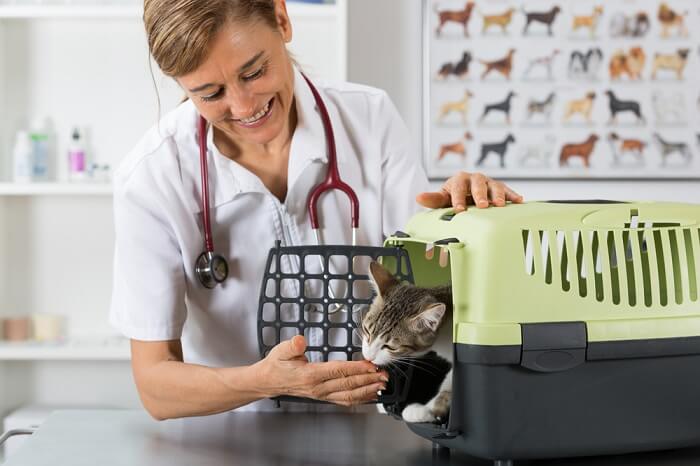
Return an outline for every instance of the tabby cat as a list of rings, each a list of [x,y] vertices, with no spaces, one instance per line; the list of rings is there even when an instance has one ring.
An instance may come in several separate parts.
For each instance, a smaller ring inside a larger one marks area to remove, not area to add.
[[[432,350],[448,361],[452,362],[452,294],[450,285],[433,288],[422,288],[411,284],[401,283],[387,270],[376,262],[370,262],[369,276],[376,293],[376,297],[362,320],[362,351],[364,358],[379,366],[387,366],[399,361],[411,362]],[[405,407],[402,412],[403,419],[408,422],[434,422],[446,419],[451,404],[452,374],[451,369],[445,377],[436,395],[425,404],[413,403]]]

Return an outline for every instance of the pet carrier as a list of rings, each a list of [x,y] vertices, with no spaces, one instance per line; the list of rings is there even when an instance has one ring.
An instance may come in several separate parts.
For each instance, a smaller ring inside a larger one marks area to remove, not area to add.
[[[449,208],[420,213],[384,244],[407,252],[416,285],[431,286],[451,282],[453,293],[453,391],[450,418],[445,425],[418,423],[408,425],[416,433],[441,445],[504,464],[516,459],[598,455],[700,445],[700,305],[697,298],[700,285],[700,205],[671,203],[592,201],[549,201],[455,213]]]

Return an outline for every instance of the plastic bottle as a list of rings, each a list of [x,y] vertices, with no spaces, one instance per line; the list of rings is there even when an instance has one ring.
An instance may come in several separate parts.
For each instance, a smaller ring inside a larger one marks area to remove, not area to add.
[[[33,178],[33,171],[34,167],[33,156],[33,148],[31,139],[29,133],[25,131],[17,131],[16,138],[13,150],[13,178],[14,182],[21,183],[31,182]]]
[[[75,181],[84,180],[86,177],[86,160],[84,148],[82,144],[80,132],[78,128],[74,128],[72,133],[71,142],[68,151],[68,165],[69,179]]]
[[[49,146],[48,148],[49,139],[44,119],[38,119],[33,122],[30,137],[32,142],[33,160],[33,179],[36,181],[44,181],[48,180],[49,174]]]

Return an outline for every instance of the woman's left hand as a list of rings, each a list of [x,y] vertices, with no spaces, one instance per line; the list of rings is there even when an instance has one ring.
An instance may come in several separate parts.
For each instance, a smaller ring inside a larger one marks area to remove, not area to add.
[[[460,172],[450,178],[444,183],[439,192],[425,192],[418,195],[416,201],[424,207],[435,208],[454,206],[456,212],[461,212],[467,209],[468,204],[472,204],[479,208],[485,208],[491,205],[500,207],[505,206],[507,201],[515,203],[522,203],[524,198],[502,182],[492,179],[481,173]]]

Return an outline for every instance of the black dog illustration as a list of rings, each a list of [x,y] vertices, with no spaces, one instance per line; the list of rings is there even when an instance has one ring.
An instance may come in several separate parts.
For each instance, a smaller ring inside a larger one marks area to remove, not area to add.
[[[578,78],[595,79],[599,68],[603,60],[603,54],[601,48],[595,47],[584,52],[577,50],[571,51],[568,69],[569,78]]]
[[[510,117],[511,104],[512,98],[517,95],[512,91],[510,91],[505,99],[505,100],[495,103],[486,105],[482,114],[479,121],[483,121],[486,117],[491,111],[499,111],[504,113],[508,124],[512,123],[511,122]]]
[[[526,19],[525,25],[523,31],[523,35],[526,35],[529,27],[531,23],[536,22],[542,23],[546,25],[548,30],[548,35],[552,37],[552,26],[558,14],[561,10],[559,6],[553,6],[549,11],[543,12],[528,12],[523,9]]]
[[[492,152],[496,153],[500,158],[500,167],[505,169],[505,161],[504,161],[507,150],[510,143],[514,143],[515,139],[512,134],[508,134],[505,140],[501,142],[495,143],[486,143],[482,144],[481,149],[481,154],[479,159],[476,164],[478,166],[482,165],[488,155]]]
[[[469,66],[472,59],[471,53],[466,50],[463,54],[461,59],[456,63],[450,63],[450,62],[443,64],[438,73],[438,77],[442,79],[446,79],[451,73],[459,78],[461,78],[469,72]]]
[[[639,102],[622,100],[618,99],[610,89],[605,92],[609,99],[609,106],[611,114],[610,123],[615,123],[617,114],[623,112],[632,112],[637,118],[638,123],[645,124],[645,119],[642,114]]]

